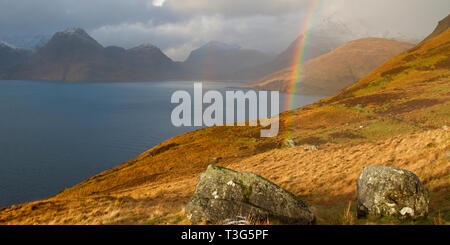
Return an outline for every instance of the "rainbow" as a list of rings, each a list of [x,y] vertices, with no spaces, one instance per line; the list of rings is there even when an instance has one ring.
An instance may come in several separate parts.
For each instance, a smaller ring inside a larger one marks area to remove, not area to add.
[[[290,94],[286,97],[285,108],[291,110],[295,109],[296,93],[298,88],[298,84],[300,79],[300,75],[303,67],[305,54],[307,50],[307,46],[309,39],[312,25],[316,15],[318,9],[322,0],[312,0],[307,12],[307,15],[301,27],[301,33],[303,33],[300,40],[296,43],[296,47],[295,51],[291,65],[293,68],[289,78],[288,90]]]

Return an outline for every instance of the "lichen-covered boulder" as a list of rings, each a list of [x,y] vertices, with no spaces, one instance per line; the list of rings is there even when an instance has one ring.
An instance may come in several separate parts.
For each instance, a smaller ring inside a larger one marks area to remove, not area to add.
[[[420,181],[418,177],[413,173],[409,171],[392,167],[380,166],[369,166],[364,168],[357,182],[357,190],[358,194],[357,205],[357,217],[364,217],[368,215],[379,216],[396,216],[400,218],[412,218],[414,219],[427,216],[428,212],[429,196],[429,192]]]
[[[249,220],[262,221],[275,219],[279,222],[286,224],[312,224],[315,218],[304,202],[294,195],[260,176],[250,173],[242,173],[213,165],[209,165],[206,171],[202,173],[194,194],[185,209],[187,215],[191,222],[196,223],[203,221],[207,221],[215,223],[221,223],[225,220],[234,218],[240,216],[248,217]]]

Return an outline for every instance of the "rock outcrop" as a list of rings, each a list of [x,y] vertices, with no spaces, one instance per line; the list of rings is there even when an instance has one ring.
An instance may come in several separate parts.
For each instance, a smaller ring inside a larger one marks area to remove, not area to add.
[[[275,220],[284,224],[300,224],[305,225],[314,223],[315,217],[313,213],[308,209],[307,205],[294,195],[260,176],[250,173],[242,173],[213,165],[209,165],[206,171],[201,174],[199,183],[196,188],[195,192],[185,209],[187,215],[191,222],[196,223],[203,221],[207,221],[215,223],[223,223],[224,220],[233,219],[239,216],[243,216],[250,220],[257,221]]]
[[[429,193],[415,174],[409,171],[392,167],[380,166],[369,166],[364,168],[357,182],[358,199],[357,202],[357,217],[364,217],[368,215],[381,216],[396,216],[400,218],[413,218],[426,217],[428,213]]]

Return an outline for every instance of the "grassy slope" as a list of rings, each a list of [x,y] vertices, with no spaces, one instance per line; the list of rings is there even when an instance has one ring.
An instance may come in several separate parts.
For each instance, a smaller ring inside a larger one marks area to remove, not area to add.
[[[144,153],[135,159],[90,178],[71,188],[67,189],[50,199],[3,209],[0,213],[0,223],[58,223],[97,224],[116,223],[186,223],[182,210],[195,188],[198,174],[204,170],[214,157],[223,157],[218,164],[236,169],[257,172],[304,198],[318,216],[319,223],[352,223],[353,216],[344,214],[348,203],[355,200],[355,179],[363,167],[370,164],[381,164],[402,167],[414,171],[432,192],[431,207],[431,217],[426,223],[439,222],[439,217],[448,223],[450,219],[449,174],[448,156],[449,144],[448,131],[439,129],[444,125],[450,125],[450,29],[440,35],[391,59],[364,78],[335,96],[281,115],[281,131],[278,137],[264,139],[259,137],[259,127],[216,127],[195,131],[175,137]],[[299,144],[314,144],[319,146],[319,151],[305,152],[299,147],[285,149],[283,142],[286,138],[291,138]],[[367,220],[353,222],[373,222]]]
[[[413,47],[413,45],[406,43],[378,38],[364,38],[349,42],[341,46],[326,54],[308,61],[304,65],[300,78],[301,84],[298,92],[305,94],[322,94],[331,95],[335,94],[340,90],[354,83],[365,76],[377,67],[385,62],[393,56]],[[291,92],[289,85],[294,67],[287,67],[266,76],[254,84],[248,86],[262,89],[279,90],[285,92]]]

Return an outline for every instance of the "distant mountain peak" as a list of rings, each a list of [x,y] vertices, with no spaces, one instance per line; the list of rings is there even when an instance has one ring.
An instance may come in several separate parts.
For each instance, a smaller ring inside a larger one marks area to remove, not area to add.
[[[422,41],[422,43],[434,37],[439,35],[444,32],[449,28],[450,28],[450,13],[448,16],[438,22],[438,24],[432,33]]]
[[[8,45],[17,49],[21,49],[36,50],[44,46],[49,41],[51,36],[41,35],[30,35],[16,34],[12,34],[10,35],[2,36],[1,39],[4,43],[8,44]]]
[[[0,41],[0,47],[6,47],[12,49],[18,49],[16,47],[4,41]]]
[[[71,47],[78,46],[78,45],[95,47],[96,48],[102,48],[102,45],[101,45],[94,39],[84,30],[81,28],[70,27],[65,30],[60,32],[56,32],[46,46],[52,46],[56,45],[58,46],[62,45],[63,46],[67,46],[70,44]]]
[[[89,36],[84,29],[75,27],[70,27],[65,30],[61,32],[60,33],[68,35],[76,35],[85,36]]]
[[[238,50],[242,47],[236,44],[227,44],[222,42],[216,41],[211,41],[201,47],[202,48],[211,48],[225,50]]]
[[[150,50],[159,49],[159,48],[152,44],[148,43],[143,43],[145,44],[142,44],[134,48],[131,49],[142,50]]]
[[[60,32],[56,32],[53,37],[52,39],[59,38],[63,38],[78,39],[86,41],[93,42],[97,43],[85,30],[81,28],[70,27],[65,30]]]

